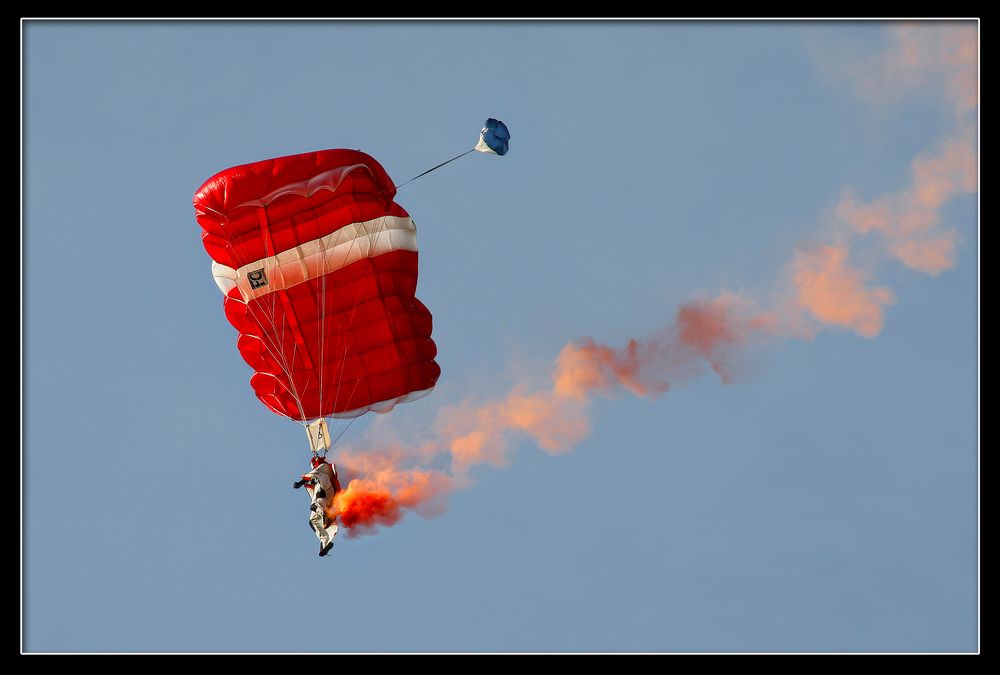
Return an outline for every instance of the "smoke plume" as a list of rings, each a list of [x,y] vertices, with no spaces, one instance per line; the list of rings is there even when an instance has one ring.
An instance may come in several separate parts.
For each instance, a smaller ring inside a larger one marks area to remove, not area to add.
[[[978,80],[978,34],[974,25],[929,23],[892,26],[886,49],[851,68],[858,95],[878,105],[890,104],[915,91],[939,91],[955,117],[955,131],[912,160],[908,177],[898,190],[865,198],[854,188],[845,189],[826,220],[834,225],[824,236],[792,253],[783,269],[775,270],[778,289],[774,299],[752,299],[728,293],[683,304],[659,331],[614,347],[587,336],[564,345],[541,381],[520,383],[504,395],[486,400],[471,399],[442,409],[429,437],[411,445],[399,444],[381,452],[342,452],[337,460],[348,480],[330,512],[353,534],[396,524],[407,510],[430,517],[442,511],[447,493],[471,484],[470,470],[477,465],[506,466],[513,447],[526,438],[548,453],[567,453],[591,434],[590,408],[597,396],[659,397],[694,377],[711,371],[724,385],[738,381],[749,345],[768,339],[808,338],[825,329],[847,330],[869,339],[879,335],[897,295],[878,279],[873,261],[897,261],[910,268],[935,277],[955,265],[960,238],[955,226],[946,222],[942,211],[952,200],[978,190],[977,126]]]

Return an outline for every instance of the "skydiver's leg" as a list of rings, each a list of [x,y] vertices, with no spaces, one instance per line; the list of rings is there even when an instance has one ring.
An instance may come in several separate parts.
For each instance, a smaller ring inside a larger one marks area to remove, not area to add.
[[[329,542],[330,538],[326,530],[325,518],[322,507],[318,502],[314,502],[315,508],[310,513],[309,520],[322,546],[326,546]]]

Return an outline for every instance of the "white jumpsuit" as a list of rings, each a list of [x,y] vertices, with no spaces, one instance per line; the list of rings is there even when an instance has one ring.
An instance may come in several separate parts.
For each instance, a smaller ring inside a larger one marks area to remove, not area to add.
[[[336,491],[333,483],[334,471],[329,463],[324,462],[301,477],[308,481],[305,485],[311,501],[309,521],[318,537],[322,547],[326,547],[338,531],[338,526],[334,523],[327,526],[325,511],[332,503],[333,497]]]

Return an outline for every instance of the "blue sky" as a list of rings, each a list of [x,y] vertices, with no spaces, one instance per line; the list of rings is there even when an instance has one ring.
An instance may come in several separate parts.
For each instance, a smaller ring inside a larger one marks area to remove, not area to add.
[[[359,148],[375,156],[398,183],[472,146],[484,118],[497,116],[511,127],[511,151],[503,158],[473,154],[403,188],[397,198],[420,228],[420,298],[432,312],[442,374],[436,392],[373,423],[362,417],[343,438],[357,450],[385,435],[418,439],[448,405],[501,398],[528,372],[546,372],[565,344],[587,336],[616,347],[668,325],[682,302],[727,293],[769,299],[796,251],[830,235],[830,215],[848,186],[865,200],[907,189],[913,160],[954,133],[957,114],[932,79],[891,100],[869,101],[853,86],[850,64],[876,57],[892,44],[889,25],[875,22],[27,22],[23,24],[23,181],[22,650],[29,652],[536,652],[977,651],[978,637],[978,194],[960,194],[940,207],[941,221],[958,232],[955,264],[933,277],[882,254],[858,260],[895,297],[876,336],[825,325],[809,340],[775,336],[744,354],[742,376],[725,385],[707,369],[658,398],[595,395],[587,411],[592,432],[563,455],[541,452],[528,435],[512,435],[507,467],[474,466],[472,486],[449,495],[445,513],[429,519],[413,514],[374,535],[339,540],[331,557],[318,558],[303,495],[290,488],[309,458],[303,431],[256,402],[199,237],[190,197],[206,178],[231,165],[324,148]]]

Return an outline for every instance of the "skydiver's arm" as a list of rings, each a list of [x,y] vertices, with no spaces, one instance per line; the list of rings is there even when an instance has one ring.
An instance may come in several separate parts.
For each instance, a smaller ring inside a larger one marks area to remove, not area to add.
[[[300,480],[296,481],[293,485],[293,489],[299,489],[304,485],[312,482],[313,478],[312,472],[302,475]]]

